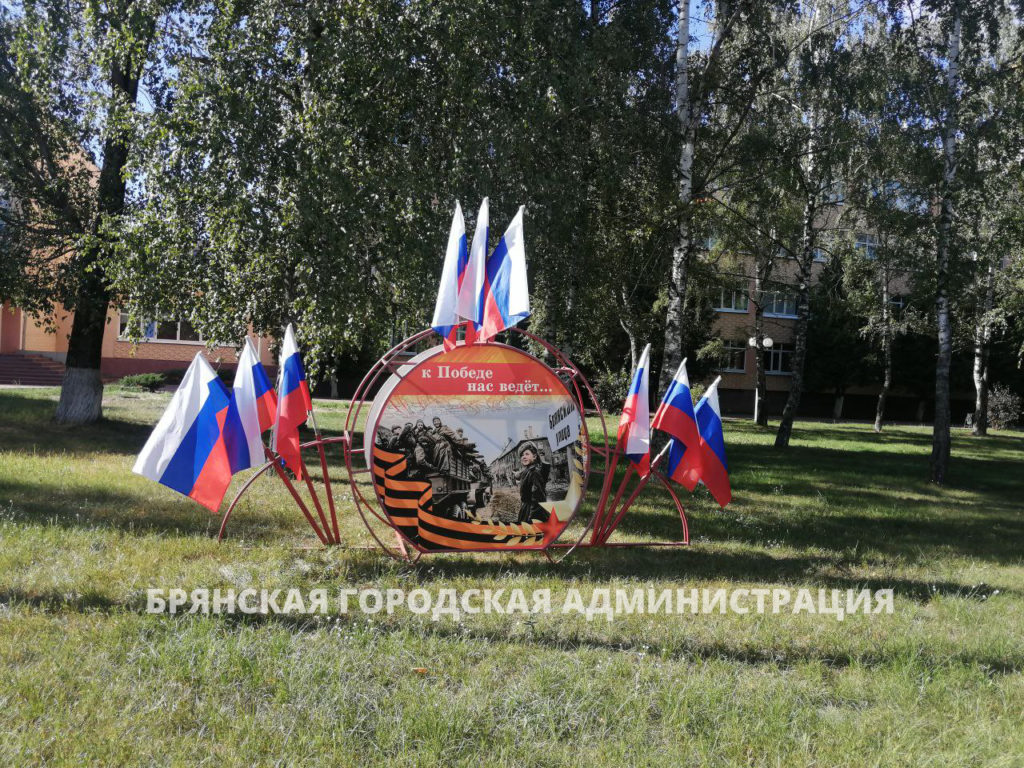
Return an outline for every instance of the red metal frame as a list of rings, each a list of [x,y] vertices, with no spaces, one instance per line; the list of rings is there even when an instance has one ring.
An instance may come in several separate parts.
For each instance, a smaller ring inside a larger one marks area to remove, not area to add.
[[[669,480],[656,468],[662,457],[654,458],[649,476],[640,479],[633,490],[620,505],[635,472],[630,464],[612,495],[616,470],[623,453],[609,447],[607,424],[596,395],[584,375],[560,349],[524,329],[510,328],[515,333],[542,347],[555,361],[554,372],[564,381],[582,416],[586,450],[584,468],[583,493],[585,497],[591,472],[604,475],[596,510],[576,540],[571,542],[559,542],[560,535],[543,547],[511,547],[482,550],[464,549],[442,549],[429,552],[466,552],[541,551],[552,561],[559,561],[579,547],[685,546],[689,544],[688,524],[684,509]],[[313,530],[324,545],[341,544],[337,516],[324,449],[325,445],[342,444],[352,498],[363,523],[379,547],[390,556],[414,562],[427,552],[416,547],[378,508],[376,490],[372,504],[357,483],[357,475],[372,472],[371,467],[356,467],[352,458],[357,453],[365,456],[367,430],[355,430],[369,395],[385,376],[400,375],[402,366],[417,353],[413,351],[425,341],[435,341],[435,332],[429,328],[404,340],[383,355],[364,376],[351,400],[342,437],[323,438],[316,429],[317,438],[301,445],[299,450],[317,447],[330,516],[330,524],[307,472],[305,483],[319,519],[318,524],[273,453],[267,450],[268,462],[259,468],[241,487],[223,515],[218,538],[222,540],[229,519],[240,500],[259,476],[274,467]],[[684,538],[673,542],[608,542],[639,494],[652,478],[658,480],[667,490],[680,516]],[[602,436],[598,445],[592,442],[585,421],[588,413],[600,419]],[[395,546],[388,546],[371,521],[387,526],[396,536]],[[592,454],[603,460],[603,469],[592,468]],[[582,505],[582,498],[562,531],[567,529]],[[556,560],[548,550],[563,550]]]

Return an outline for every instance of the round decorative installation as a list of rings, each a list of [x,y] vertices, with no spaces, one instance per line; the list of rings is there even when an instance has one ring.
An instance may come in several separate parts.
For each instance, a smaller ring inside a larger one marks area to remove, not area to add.
[[[556,540],[574,516],[586,489],[589,442],[579,404],[557,374],[540,360],[514,347],[494,343],[458,347],[446,353],[440,345],[420,354],[398,367],[376,396],[368,414],[365,447],[377,498],[385,515],[408,542],[421,551],[460,550],[543,549]]]

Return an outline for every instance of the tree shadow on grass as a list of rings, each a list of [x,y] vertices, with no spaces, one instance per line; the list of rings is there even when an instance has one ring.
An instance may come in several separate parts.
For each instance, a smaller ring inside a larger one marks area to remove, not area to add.
[[[56,591],[50,590],[41,592],[9,589],[0,591],[0,605],[11,607],[20,605],[51,612],[70,611],[82,613],[97,611],[109,612],[126,607],[104,595],[94,591],[70,594],[66,591]]]
[[[566,632],[530,625],[529,635],[522,634],[520,622],[509,622],[498,628],[477,628],[453,622],[435,622],[416,625],[416,630],[437,639],[462,643],[468,640],[485,641],[488,645],[507,643],[527,648],[573,653],[583,649],[615,653],[652,654],[654,658],[676,660],[717,660],[756,666],[770,665],[784,669],[805,663],[819,663],[834,669],[857,665],[873,668],[912,659],[924,669],[935,670],[954,665],[980,666],[992,674],[1014,674],[1024,671],[1024,658],[1018,653],[998,655],[968,648],[951,654],[922,647],[889,649],[872,644],[871,648],[859,651],[846,648],[823,648],[818,644],[778,644],[754,647],[713,639],[700,639],[684,633],[675,633],[668,648],[650,650],[651,639],[645,636],[603,639],[574,632]],[[143,596],[122,603],[92,591],[71,595],[66,592],[48,591],[2,590],[0,594],[0,605],[11,607],[24,606],[56,614],[64,612],[113,614],[121,612],[139,614],[147,612]],[[320,632],[336,620],[344,623],[362,621],[357,613],[338,617],[300,614],[250,614],[235,612],[206,617],[187,614],[176,616],[151,616],[153,620],[173,627],[176,621],[207,620],[221,622],[229,632],[279,626],[293,633]],[[409,632],[409,624],[384,620],[377,623],[376,631],[389,634]]]
[[[665,657],[676,660],[681,659],[718,660],[749,665],[773,665],[785,669],[803,663],[820,663],[832,669],[840,669],[855,665],[871,668],[884,666],[911,656],[910,652],[888,651],[883,648],[857,652],[836,648],[823,650],[817,644],[783,647],[778,646],[754,647],[731,645],[725,642],[697,639],[680,634],[678,647],[667,650]],[[460,640],[468,637],[489,642],[511,642],[521,645],[538,646],[557,651],[576,651],[582,648],[611,652],[629,652],[650,654],[662,659],[656,648],[652,653],[649,640],[644,637],[628,640],[606,641],[587,636],[567,636],[535,629],[530,637],[515,636],[510,633],[454,627],[439,622],[430,626],[430,635]],[[1015,674],[1024,670],[1024,659],[1018,654],[1002,656],[967,649],[954,654],[937,653],[925,648],[912,651],[913,661],[928,670],[940,669],[954,664],[980,666],[995,674]]]
[[[0,391],[0,450],[11,450],[21,452],[69,453],[75,455],[109,453],[134,455],[140,451],[152,430],[153,426],[114,419],[104,419],[88,426],[63,426],[53,422],[54,400],[25,397],[14,390]]]
[[[621,585],[623,581],[649,580],[668,583],[665,588],[687,588],[696,581],[728,581],[777,587],[781,585],[858,591],[892,589],[897,597],[923,603],[939,595],[984,601],[996,591],[994,585],[972,585],[955,582],[894,577],[862,577],[852,571],[859,564],[841,555],[774,556],[765,552],[720,552],[691,547],[672,549],[581,549],[557,565],[550,563],[539,553],[494,555],[448,554],[426,555],[415,565],[367,557],[347,562],[348,579],[370,582],[393,577],[398,571],[421,587],[435,583],[445,585],[456,579],[500,582],[513,573],[517,578],[601,586],[619,582],[621,588],[647,588],[643,585]],[[1000,593],[1015,594],[1017,590],[1000,586]],[[528,590],[532,587],[519,581],[518,586]]]
[[[715,660],[753,666],[769,665],[783,669],[806,663],[821,664],[832,669],[841,669],[855,665],[872,668],[910,662],[932,672],[955,665],[978,666],[997,676],[1024,672],[1024,658],[1018,652],[1000,655],[972,649],[964,649],[952,654],[926,647],[888,648],[875,644],[869,649],[860,651],[847,648],[823,648],[818,644],[777,644],[755,647],[696,637],[683,633],[676,634],[667,648],[651,648],[651,639],[645,636],[604,639],[572,632],[568,633],[531,626],[528,635],[522,633],[521,622],[509,621],[499,628],[477,628],[454,622],[433,622],[416,625],[416,631],[439,640],[463,643],[468,640],[483,641],[486,648],[505,643],[529,649],[576,653],[582,649],[613,653],[624,652],[670,660]],[[230,631],[280,625],[292,632],[321,632],[333,618],[303,615],[234,613],[217,616]],[[385,634],[408,633],[407,623],[380,621],[375,630]],[[343,623],[362,621],[357,613],[338,618]]]
[[[188,536],[205,536],[216,535],[221,517],[213,515],[190,500],[172,500],[156,503],[150,500],[145,501],[131,492],[109,488],[83,490],[70,487],[34,482],[26,483],[7,480],[0,482],[0,501],[12,500],[14,511],[13,519],[17,522],[54,525],[66,528],[92,529],[107,528],[142,535],[155,533]]]
[[[926,469],[926,459],[910,455],[885,455],[878,472],[871,467],[877,455],[865,462],[865,452],[820,448],[793,448],[776,463],[765,465],[762,451],[753,446],[739,446],[733,463],[734,503],[720,511],[701,494],[697,503],[688,503],[692,536],[748,543],[820,548],[833,551],[856,546],[916,559],[948,550],[1007,564],[1020,561],[1019,541],[1024,540],[1024,518],[1018,503],[1020,463],[961,459],[957,472],[963,483],[944,489],[923,480],[907,481],[918,469]],[[638,506],[625,516],[619,530],[624,534],[664,540],[678,536],[678,523],[665,492],[653,486],[638,497]]]

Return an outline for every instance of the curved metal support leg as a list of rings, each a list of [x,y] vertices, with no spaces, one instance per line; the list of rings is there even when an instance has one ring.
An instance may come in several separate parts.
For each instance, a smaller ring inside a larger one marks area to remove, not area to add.
[[[602,532],[602,536],[599,543],[602,544],[606,543],[621,521],[625,514],[634,502],[641,491],[647,485],[652,475],[651,473],[640,479],[636,487],[628,497],[625,502]],[[629,478],[628,474],[624,479],[620,488],[619,494],[621,494],[627,485]],[[616,498],[616,504],[618,503],[619,495]]]
[[[661,472],[652,470],[652,474],[656,474],[661,483],[663,484],[673,501],[679,514],[683,530],[683,543],[689,545],[689,539],[688,523],[683,506],[669,479]]]
[[[272,467],[273,462],[268,461],[257,470],[241,487],[228,507],[223,514],[218,536],[218,542],[222,541],[226,531],[227,524],[236,506],[241,498],[255,481],[263,474]]]

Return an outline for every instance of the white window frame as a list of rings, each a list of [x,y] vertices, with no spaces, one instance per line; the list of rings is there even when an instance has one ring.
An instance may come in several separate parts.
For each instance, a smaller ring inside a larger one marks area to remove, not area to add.
[[[793,344],[788,342],[775,342],[774,346],[764,350],[765,360],[765,374],[773,376],[792,376],[792,370],[775,370],[769,367],[769,361],[782,360],[784,355],[789,355],[790,359],[795,350]],[[789,366],[792,367],[792,362]]]
[[[748,293],[740,287],[735,287],[721,286],[719,296],[719,300],[714,308],[716,312],[724,313],[749,314],[750,301]],[[744,305],[742,309],[736,308],[737,300],[737,296],[741,297]],[[728,293],[731,299],[731,306],[727,306],[725,302],[725,298]]]
[[[148,320],[140,321],[140,329],[142,333],[141,343],[151,343],[198,346],[205,346],[206,342],[201,333],[197,332],[198,340],[180,339],[182,320],[176,321],[176,339],[158,338],[155,334],[161,321]],[[127,320],[127,313],[121,312],[119,316],[119,326],[118,341],[129,341],[124,334]],[[146,329],[153,326],[152,335],[148,334]],[[166,323],[172,321],[162,321]]]
[[[796,307],[798,298],[796,293],[792,291],[782,290],[771,290],[764,293],[765,298],[764,307],[765,305],[764,317],[771,318],[795,319],[798,317]],[[785,309],[785,302],[787,297],[792,299],[793,313],[773,311],[769,311],[768,306],[777,306],[781,297]]]
[[[857,233],[854,248],[865,258],[872,261],[877,260],[877,253],[878,241],[876,235],[869,233]]]
[[[746,373],[746,354],[747,346],[746,342],[733,340],[723,340],[723,358],[729,356],[733,353],[739,352],[742,363],[742,367],[738,368],[732,367],[724,367],[720,365],[717,370],[723,373]]]

